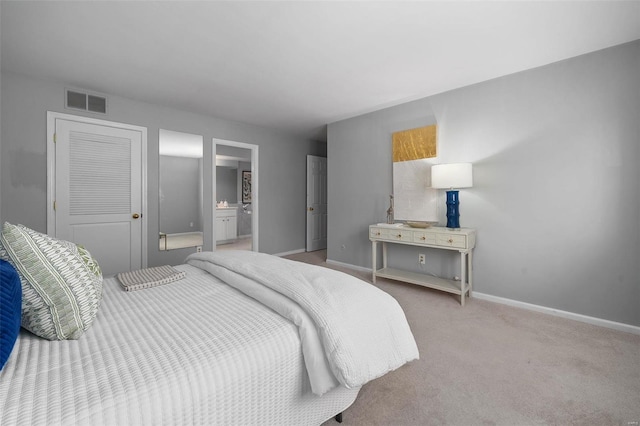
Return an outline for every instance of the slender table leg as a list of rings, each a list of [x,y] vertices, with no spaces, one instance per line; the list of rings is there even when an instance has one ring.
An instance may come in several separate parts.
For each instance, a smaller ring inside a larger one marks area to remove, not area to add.
[[[387,268],[387,243],[383,241],[382,244],[382,257],[383,263],[382,267],[385,268]]]
[[[467,284],[467,278],[466,274],[467,270],[466,265],[467,267],[467,260],[465,252],[460,252],[461,254],[460,262],[461,272],[460,284],[461,288],[461,305],[464,306],[465,304],[465,299]]]
[[[473,274],[472,273],[472,256],[473,252],[472,250],[468,252],[467,261],[468,261],[467,268],[468,273],[469,289],[469,297],[473,296],[472,295],[472,291],[473,287],[472,278]]]
[[[372,241],[372,281],[375,285],[376,282],[376,278],[377,260],[377,243],[374,239],[374,241]]]

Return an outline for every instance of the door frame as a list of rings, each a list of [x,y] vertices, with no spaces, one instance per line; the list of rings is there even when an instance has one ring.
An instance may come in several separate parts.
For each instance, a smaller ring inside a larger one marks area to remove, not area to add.
[[[251,166],[252,208],[251,220],[252,226],[252,251],[259,252],[259,164],[258,160],[259,156],[259,146],[248,143],[212,138],[212,186],[213,199],[212,206],[213,210],[212,219],[213,249],[216,250],[216,237],[215,233],[216,223],[216,204],[217,200],[216,187],[216,154],[218,145],[224,145],[251,150]]]
[[[141,254],[142,268],[146,268],[148,263],[148,237],[147,226],[148,222],[147,197],[147,128],[139,126],[81,116],[62,113],[47,111],[47,222],[47,234],[55,238],[55,229],[56,213],[54,207],[54,202],[56,198],[55,189],[56,170],[55,155],[55,144],[54,137],[56,129],[56,120],[60,119],[64,120],[96,125],[136,131],[141,132],[141,173],[142,195],[141,238]]]

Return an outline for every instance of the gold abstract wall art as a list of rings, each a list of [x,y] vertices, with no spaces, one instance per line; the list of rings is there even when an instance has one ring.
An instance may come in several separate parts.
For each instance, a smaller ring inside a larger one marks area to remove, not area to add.
[[[414,160],[426,158],[433,158],[437,156],[437,124],[403,131],[396,132],[392,134],[393,162],[397,162]]]
[[[394,214],[395,220],[434,222],[438,223],[437,206],[437,190],[430,188],[431,184],[430,174],[432,158],[437,157],[437,125],[433,125],[392,133],[392,140],[393,164],[392,162],[393,176]]]

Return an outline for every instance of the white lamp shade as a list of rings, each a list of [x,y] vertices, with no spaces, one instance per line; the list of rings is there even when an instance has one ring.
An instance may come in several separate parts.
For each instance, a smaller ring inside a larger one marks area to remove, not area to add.
[[[473,186],[472,165],[471,163],[452,163],[448,164],[442,164],[431,166],[431,184],[432,188],[465,188]]]

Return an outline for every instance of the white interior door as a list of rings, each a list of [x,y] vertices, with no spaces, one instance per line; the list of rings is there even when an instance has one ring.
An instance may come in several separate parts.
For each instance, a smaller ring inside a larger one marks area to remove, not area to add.
[[[326,158],[309,155],[307,157],[307,204],[306,227],[306,251],[315,251],[327,248],[327,160]]]
[[[140,131],[109,125],[97,124],[57,118],[55,122],[55,237],[80,244],[87,248],[97,260],[105,276],[124,271],[139,269],[147,265],[143,252],[143,135]]]

